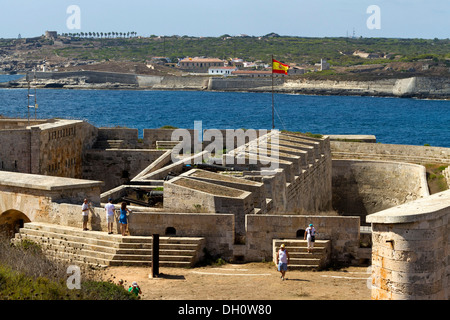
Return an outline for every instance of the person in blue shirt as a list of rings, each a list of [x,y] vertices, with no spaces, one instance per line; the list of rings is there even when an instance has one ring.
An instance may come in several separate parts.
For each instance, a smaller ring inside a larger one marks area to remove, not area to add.
[[[126,236],[128,221],[127,213],[131,213],[131,209],[130,211],[126,206],[127,206],[126,202],[122,202],[121,206],[120,211],[119,221],[121,230],[122,236]]]

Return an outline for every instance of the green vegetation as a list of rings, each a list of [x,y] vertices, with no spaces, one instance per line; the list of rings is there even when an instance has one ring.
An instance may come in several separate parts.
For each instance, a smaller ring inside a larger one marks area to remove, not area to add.
[[[32,241],[26,240],[12,246],[7,239],[0,239],[0,300],[136,300],[136,297],[130,294],[123,288],[109,282],[99,281],[92,280],[98,278],[95,269],[83,268],[81,272],[81,289],[69,289],[67,285],[68,274],[67,273],[67,265],[52,259],[49,259],[43,254],[40,246]]]
[[[238,57],[250,61],[255,61],[259,60],[268,63],[273,55],[279,60],[294,63],[307,63],[312,64],[320,62],[320,58],[327,59],[330,64],[336,66],[343,66],[384,63],[394,61],[416,61],[426,59],[434,61],[443,61],[450,56],[450,39],[438,40],[416,39],[376,38],[361,38],[357,39],[343,38],[320,38],[284,37],[232,37],[228,38],[216,37],[184,37],[171,36],[169,37],[141,38],[87,39],[80,39],[71,42],[74,46],[52,50],[56,54],[63,57],[71,57],[80,59],[144,61],[153,56],[167,56],[175,60],[188,56],[206,56],[227,59],[233,57]],[[365,59],[351,54],[357,50],[369,53],[390,54],[387,59]]]
[[[448,189],[447,181],[442,173],[442,171],[446,169],[449,166],[437,164],[425,164],[427,180],[427,181],[431,195],[432,194],[444,191]]]
[[[297,131],[293,131],[281,130],[281,132],[289,133],[293,133],[305,135],[305,136],[313,138],[317,138],[319,139],[323,137],[323,135],[321,134],[316,134],[308,132],[304,133]]]
[[[392,78],[404,78],[414,76],[449,77],[450,59],[450,39],[410,39],[388,38],[358,38],[336,37],[314,38],[283,36],[274,34],[258,37],[231,37],[227,35],[213,37],[167,36],[140,38],[134,32],[110,33],[101,33],[92,32],[82,34],[71,34],[60,37],[58,46],[43,37],[27,39],[0,39],[0,51],[6,53],[11,59],[20,52],[23,59],[29,61],[40,61],[71,62],[74,66],[64,63],[67,67],[61,66],[61,70],[74,68],[78,69],[87,62],[102,62],[104,66],[94,65],[87,66],[88,70],[109,71],[132,73],[172,73],[175,69],[160,65],[153,69],[147,68],[145,64],[154,57],[167,57],[173,64],[186,57],[212,57],[227,60],[234,58],[257,62],[255,68],[263,68],[265,64],[270,65],[272,56],[282,62],[304,67],[309,71],[316,71],[315,65],[323,58],[332,66],[330,70],[291,75],[291,77],[318,80],[344,81],[348,80],[367,81]]]
[[[227,264],[227,263],[228,262],[218,255],[213,255],[205,248],[203,248],[203,252],[204,254],[202,260],[197,263],[195,267],[212,266],[221,266]]]

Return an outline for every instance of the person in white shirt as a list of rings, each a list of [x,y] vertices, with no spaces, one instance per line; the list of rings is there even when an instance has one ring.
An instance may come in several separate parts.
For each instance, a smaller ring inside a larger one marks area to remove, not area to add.
[[[278,250],[276,260],[277,262],[278,270],[281,274],[281,279],[284,280],[285,280],[285,274],[287,270],[287,266],[288,266],[290,260],[289,255],[285,247],[285,244],[282,244],[279,251]]]
[[[316,231],[313,225],[314,224],[309,224],[309,227],[305,230],[304,239],[308,240],[307,241],[307,251],[308,253],[312,253],[314,247],[315,237]]]
[[[108,234],[113,234],[113,223],[114,219],[115,207],[113,203],[111,198],[109,198],[108,202],[105,206],[106,216],[106,220],[108,228]]]
[[[87,225],[88,221],[89,207],[88,200],[86,199],[84,199],[84,201],[82,205],[82,215],[83,231],[84,231],[88,230]]]

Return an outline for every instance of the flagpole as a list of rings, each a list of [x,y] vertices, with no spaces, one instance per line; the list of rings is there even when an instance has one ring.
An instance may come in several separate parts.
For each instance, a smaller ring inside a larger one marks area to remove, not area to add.
[[[273,54],[272,57],[272,71],[271,75],[272,81],[272,129],[276,128],[275,127],[274,122],[274,82],[273,61]]]

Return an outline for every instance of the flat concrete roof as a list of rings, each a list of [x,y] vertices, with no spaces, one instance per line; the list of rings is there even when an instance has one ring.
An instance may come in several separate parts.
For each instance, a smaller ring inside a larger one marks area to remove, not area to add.
[[[353,141],[368,142],[375,143],[376,141],[376,136],[372,135],[336,135],[330,134],[326,136],[330,137],[331,142],[332,141]]]
[[[88,180],[69,178],[31,174],[4,171],[0,171],[0,186],[6,186],[50,191],[68,189],[84,188],[101,186],[105,183],[101,181]]]
[[[366,221],[369,223],[389,224],[394,223],[410,223],[429,219],[431,214],[437,217],[443,214],[450,214],[450,189],[436,194],[413,201],[394,207],[366,216]]]

